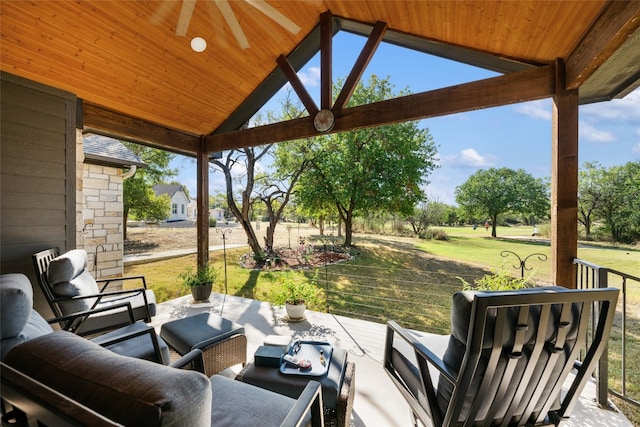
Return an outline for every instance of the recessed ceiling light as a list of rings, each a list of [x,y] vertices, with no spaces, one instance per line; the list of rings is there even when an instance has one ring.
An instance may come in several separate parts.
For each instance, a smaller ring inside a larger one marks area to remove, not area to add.
[[[202,52],[206,49],[207,45],[206,41],[203,38],[199,37],[194,37],[191,41],[191,48],[196,52]]]

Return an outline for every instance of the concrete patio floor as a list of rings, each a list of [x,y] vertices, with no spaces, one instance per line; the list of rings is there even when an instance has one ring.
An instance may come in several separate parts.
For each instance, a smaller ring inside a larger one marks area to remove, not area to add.
[[[283,319],[284,313],[279,309],[273,309],[269,303],[238,297],[213,294],[210,299],[211,304],[192,304],[190,295],[159,304],[157,313],[152,322],[159,334],[161,325],[168,321],[203,312],[221,313],[224,317],[244,325],[248,342],[247,357],[250,362],[256,349],[260,346],[267,335],[283,335],[303,338],[326,339],[349,352],[349,361],[354,362],[356,366],[354,409],[352,416],[352,426],[359,427],[412,426],[412,419],[408,405],[391,382],[382,367],[385,335],[385,325],[324,313],[314,312],[307,310],[306,320],[299,323],[289,323]],[[576,406],[572,417],[563,426],[579,427],[624,427],[633,425],[621,414],[613,411],[600,409],[594,402],[595,388],[591,383],[585,390]],[[239,365],[223,373],[232,376],[240,370]]]

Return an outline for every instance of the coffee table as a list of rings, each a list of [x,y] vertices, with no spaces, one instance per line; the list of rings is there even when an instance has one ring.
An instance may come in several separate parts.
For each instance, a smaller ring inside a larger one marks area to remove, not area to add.
[[[247,365],[236,375],[236,380],[252,384],[296,399],[310,380],[321,382],[325,420],[325,426],[349,427],[350,423],[355,387],[355,364],[347,361],[347,352],[342,349],[334,348],[327,374],[320,376],[292,375],[282,373],[279,368],[256,366],[254,362]]]

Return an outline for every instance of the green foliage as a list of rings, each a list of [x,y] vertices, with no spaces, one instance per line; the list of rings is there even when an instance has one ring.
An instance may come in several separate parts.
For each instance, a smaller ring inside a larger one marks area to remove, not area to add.
[[[440,229],[428,229],[419,235],[419,238],[424,239],[432,239],[440,241],[446,241],[450,240],[448,235],[444,230]]]
[[[209,217],[208,224],[209,222],[209,227],[216,227],[217,223],[217,219],[214,217]]]
[[[203,267],[195,269],[191,266],[187,267],[183,272],[179,274],[179,278],[183,280],[183,285],[188,288],[201,285],[210,284],[214,285],[220,273],[217,268],[210,264],[207,264]]]
[[[317,286],[318,270],[316,270],[314,276],[309,280],[298,281],[292,275],[288,274],[282,277],[279,282],[279,288],[275,295],[274,294],[273,304],[278,305],[284,305],[285,303],[294,304],[315,304],[318,300],[320,291]]]
[[[345,225],[345,245],[351,245],[353,217],[378,211],[411,214],[416,203],[424,198],[422,187],[425,177],[437,166],[434,159],[437,149],[427,129],[419,129],[417,121],[329,135],[315,139],[305,147],[310,153],[310,166],[300,178],[296,191],[297,200],[302,206],[326,208],[331,205],[335,206]],[[361,105],[394,97],[393,88],[388,79],[382,80],[372,75],[366,84],[362,83],[357,86],[348,106]],[[335,89],[336,96],[342,82],[337,82]]]
[[[456,188],[456,201],[470,218],[483,220],[488,219],[492,225],[492,236],[496,238],[496,227],[498,220],[498,215],[509,212],[538,217],[549,217],[549,203],[548,186],[542,179],[538,179],[521,169],[516,171],[508,168],[491,168],[487,170],[480,170],[469,177],[466,182]]]
[[[124,180],[123,187],[123,207],[125,223],[129,216],[144,219],[163,220],[169,217],[171,208],[169,196],[156,196],[152,186],[163,182],[167,178],[175,176],[178,171],[168,168],[174,154],[161,150],[122,141],[124,145],[136,154],[147,166],[143,168],[139,168],[133,176]]]
[[[482,291],[505,290],[513,290],[522,289],[530,287],[529,282],[527,278],[515,278],[503,270],[497,271],[499,272],[484,275],[482,278],[474,280],[474,283],[472,284],[460,277],[457,278],[463,283],[463,290],[478,290]]]
[[[603,222],[605,230],[609,232],[614,242],[631,243],[640,239],[640,161],[638,162],[630,162],[622,166],[612,167],[604,173],[602,188],[604,202],[599,211],[599,215]]]

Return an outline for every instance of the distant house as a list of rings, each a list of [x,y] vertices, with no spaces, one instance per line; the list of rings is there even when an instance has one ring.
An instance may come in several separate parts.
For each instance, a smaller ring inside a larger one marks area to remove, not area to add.
[[[184,190],[183,186],[178,184],[160,184],[152,187],[157,196],[167,194],[171,200],[171,212],[167,221],[180,221],[188,219],[188,207],[190,200]]]
[[[210,217],[214,218],[218,221],[221,221],[225,219],[224,214],[225,216],[225,209],[221,208],[212,208],[214,209],[210,209]]]

